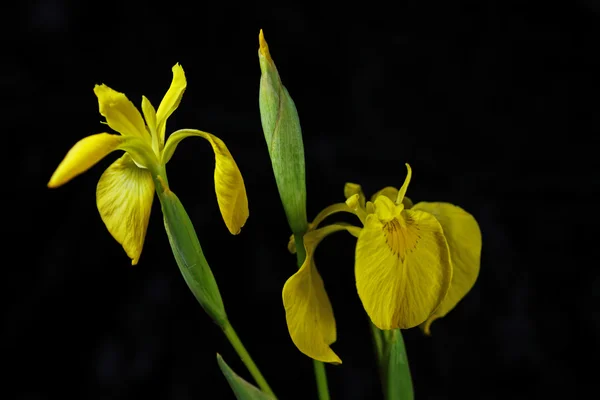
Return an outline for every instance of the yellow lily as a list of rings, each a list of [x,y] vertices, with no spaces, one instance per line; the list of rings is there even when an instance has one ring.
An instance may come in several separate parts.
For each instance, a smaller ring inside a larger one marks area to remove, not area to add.
[[[405,195],[413,172],[407,163],[408,174],[401,188],[386,187],[378,192],[367,202],[359,184],[347,183],[344,189],[346,202],[332,205],[321,211],[310,225],[304,237],[306,260],[299,270],[285,283],[283,290],[283,299],[290,336],[300,351],[317,360],[333,363],[342,362],[329,346],[336,340],[336,328],[332,308],[313,258],[316,247],[325,236],[343,229],[358,238],[355,253],[355,275],[358,294],[367,313],[375,326],[383,330],[411,328],[420,325],[428,335],[433,320],[444,316],[462,299],[475,283],[480,268],[481,234],[475,218],[460,207],[447,203],[420,202],[415,205]],[[346,224],[333,224],[319,228],[324,219],[337,212],[349,212],[356,215],[362,223],[362,228]],[[293,236],[288,247],[294,253],[295,246]]]
[[[215,154],[215,189],[220,211],[227,227],[232,234],[239,233],[249,214],[245,187],[240,171],[225,144],[214,135],[201,131],[188,129],[180,130],[171,134],[165,144],[166,121],[177,108],[188,84],[182,67],[177,63],[172,69],[173,77],[169,88],[156,111],[148,99],[142,95],[142,114],[124,94],[116,91],[103,84],[95,86],[94,91],[98,99],[100,114],[106,118],[107,125],[120,134],[98,133],[82,139],[71,148],[48,182],[48,187],[57,188],[90,168],[114,150],[122,150],[126,153],[108,167],[99,180],[96,193],[97,206],[103,221],[111,234],[122,246],[134,265],[138,262],[141,254],[151,211],[156,183],[166,184],[166,166],[180,141],[187,137],[198,136],[208,140]]]

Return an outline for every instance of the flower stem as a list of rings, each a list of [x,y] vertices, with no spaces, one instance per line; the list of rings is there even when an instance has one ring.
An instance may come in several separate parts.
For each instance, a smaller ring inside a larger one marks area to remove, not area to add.
[[[400,329],[388,330],[383,331],[377,328],[373,323],[369,321],[373,337],[375,350],[379,366],[380,375],[385,400],[414,400],[414,395],[411,374],[406,350],[401,331]]]
[[[261,390],[266,393],[276,398],[273,392],[263,376],[247,351],[229,321],[226,321],[222,328],[223,332],[256,382]]]
[[[313,360],[314,371],[315,375],[318,393],[319,400],[330,400],[330,395],[329,395],[327,378],[325,369],[325,365],[321,361]]]
[[[207,313],[217,325],[221,327],[225,335],[239,356],[262,391],[276,398],[271,389],[248,353],[228,319],[216,280],[204,255],[192,223],[183,205],[174,193],[169,189],[164,168],[154,176],[156,189],[162,208],[167,235],[172,248],[173,254],[180,271],[190,290]]]

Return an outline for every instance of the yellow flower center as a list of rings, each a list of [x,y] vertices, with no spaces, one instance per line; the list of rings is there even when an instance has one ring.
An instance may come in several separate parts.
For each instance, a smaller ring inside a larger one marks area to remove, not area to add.
[[[403,215],[397,217],[384,224],[384,231],[386,238],[386,242],[392,253],[400,258],[403,263],[407,252],[412,252],[416,247],[421,237],[419,232],[419,228],[410,217],[405,218]]]

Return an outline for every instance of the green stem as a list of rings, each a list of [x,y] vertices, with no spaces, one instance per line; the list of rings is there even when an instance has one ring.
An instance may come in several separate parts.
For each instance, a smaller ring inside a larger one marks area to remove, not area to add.
[[[327,378],[324,363],[313,359],[313,364],[316,381],[318,393],[318,398],[321,400],[330,400],[330,395],[329,395]]]
[[[377,356],[384,395],[386,400],[413,400],[414,396],[411,376],[406,349],[400,329],[388,330],[383,331],[377,328],[373,323],[369,321],[373,338],[375,350]]]
[[[386,398],[390,400],[394,399],[413,400],[414,396],[411,374],[406,350],[402,334],[400,329],[396,329],[385,333],[391,336],[389,340],[392,344],[390,345],[391,349],[390,354],[390,364],[394,364],[393,368],[395,372],[392,376],[388,376],[386,391]]]
[[[269,394],[275,398],[274,394],[267,382],[254,362],[228,320],[222,327],[222,329],[225,335],[256,382],[261,390],[266,393]]]
[[[329,400],[330,398],[326,373],[325,366],[322,362],[317,360],[313,360],[313,364],[317,388],[318,396],[319,400]],[[294,237],[296,246],[297,262],[299,268],[304,262],[306,255],[303,239],[303,234],[295,234]]]
[[[204,255],[192,223],[182,204],[175,194],[169,188],[164,167],[157,170],[154,176],[154,180],[163,213],[166,231],[172,248],[173,254],[181,273],[189,288],[200,304],[217,325],[221,327],[225,335],[251,374],[262,391],[275,397],[271,389],[255,364],[228,320],[216,280]]]

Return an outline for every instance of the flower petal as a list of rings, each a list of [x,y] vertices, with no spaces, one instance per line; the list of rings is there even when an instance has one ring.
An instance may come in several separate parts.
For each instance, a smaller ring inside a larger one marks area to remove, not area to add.
[[[357,242],[355,271],[358,294],[368,315],[379,329],[411,328],[424,322],[438,307],[448,292],[452,274],[448,246],[439,223],[432,215],[421,211],[403,210],[398,216],[387,221],[381,221],[378,217],[379,212],[368,215],[366,222]],[[387,197],[379,197],[375,204],[377,212],[381,198],[391,203]],[[393,215],[388,209],[380,214]]]
[[[326,218],[336,213],[341,212],[345,212],[357,215],[346,203],[337,203],[327,207],[319,212],[315,218],[309,225],[309,229],[313,230],[317,228]]]
[[[157,120],[156,113],[155,109],[149,100],[144,96],[142,96],[142,110],[152,141],[152,148],[156,154],[160,154],[160,150],[162,149],[162,143],[159,147],[159,143],[157,131]]]
[[[145,140],[151,139],[145,127],[144,121],[139,111],[127,97],[122,93],[118,92],[103,84],[95,86],[94,91],[98,99],[100,114],[106,118],[106,122],[111,128],[125,136],[137,136]]]
[[[347,199],[354,195],[354,194],[358,194],[358,203],[360,207],[364,209],[365,207],[366,202],[366,198],[362,190],[362,187],[358,184],[347,182],[344,187],[344,197]]]
[[[372,196],[371,197],[370,201],[373,202],[380,196],[384,196],[388,197],[391,201],[395,202],[396,199],[398,194],[398,189],[394,187],[390,186],[388,186],[378,191]]]
[[[412,176],[412,170],[409,164],[407,162],[405,165],[407,169],[407,175],[403,184],[399,190],[398,189],[398,194],[396,199],[395,202],[396,204],[400,204],[402,203],[406,193],[408,186],[410,183]]]
[[[430,334],[430,325],[436,319],[444,316],[455,307],[458,302],[469,292],[475,283],[479,274],[482,243],[481,232],[475,218],[460,207],[447,203],[435,202],[431,203],[425,202],[420,202],[412,209],[422,211],[432,214],[439,222],[442,227],[449,246],[451,260],[453,268],[453,274],[450,289],[445,299],[437,310],[428,318],[423,327],[426,334]]]
[[[336,341],[336,326],[332,308],[321,277],[316,268],[314,262],[307,262],[291,277],[287,280],[283,290],[283,301],[286,312],[286,320],[291,338],[300,351],[312,358],[320,361],[340,364],[341,360],[328,346]]]
[[[176,63],[172,68],[173,76],[171,84],[167,92],[159,105],[156,117],[157,123],[157,127],[158,139],[161,150],[165,142],[165,133],[167,118],[177,109],[187,85],[185,74],[183,69],[179,63]]]
[[[180,130],[170,135],[165,146],[162,156],[162,163],[165,164],[169,161],[180,141],[187,137],[194,136],[201,137],[209,141],[215,154],[215,171],[214,175],[215,183],[215,189],[219,207],[225,223],[229,230],[233,234],[238,234],[249,216],[248,203],[244,182],[240,171],[224,142],[214,135],[204,132],[196,130]]]
[[[300,269],[288,279],[284,286],[282,294],[288,328],[292,340],[301,352],[314,359],[325,362],[340,364],[341,360],[329,346],[336,341],[336,326],[332,308],[321,277],[317,270],[313,259],[314,251],[322,239],[334,232],[342,230],[353,231],[359,229],[352,226],[334,224],[312,231],[304,235],[304,244],[306,251],[306,258]]]
[[[148,170],[137,167],[130,156],[126,153],[109,167],[100,178],[97,187],[97,205],[102,219],[111,234],[123,247],[127,254],[132,260],[132,265],[137,264],[142,251],[154,196],[154,185],[151,174]]]
[[[124,140],[121,136],[105,133],[101,133],[86,137],[75,144],[69,151],[63,160],[56,169],[48,183],[48,187],[55,188],[64,184],[78,175],[86,171],[110,153],[118,148]]]
[[[398,189],[390,186],[382,189],[377,192],[370,198],[373,203],[379,196],[384,196],[390,199],[391,201],[396,202],[398,195]],[[413,207],[413,203],[410,198],[405,195],[402,201],[405,209],[409,209]]]

